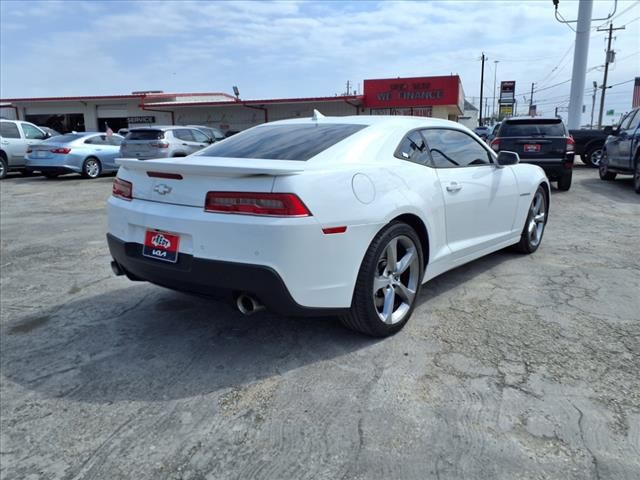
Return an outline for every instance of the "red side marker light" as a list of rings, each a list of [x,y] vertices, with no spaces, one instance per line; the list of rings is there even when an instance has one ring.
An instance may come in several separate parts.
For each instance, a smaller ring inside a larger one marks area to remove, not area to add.
[[[323,228],[322,230],[324,234],[338,234],[346,232],[347,228],[347,226],[341,226],[337,227]]]

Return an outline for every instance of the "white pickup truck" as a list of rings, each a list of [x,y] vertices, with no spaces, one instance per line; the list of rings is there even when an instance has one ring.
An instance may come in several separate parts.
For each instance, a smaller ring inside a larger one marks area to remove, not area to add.
[[[34,124],[23,121],[1,119],[0,122],[0,179],[4,178],[10,170],[20,170],[25,164],[25,155],[28,148],[32,145],[40,142],[49,137],[49,135]]]

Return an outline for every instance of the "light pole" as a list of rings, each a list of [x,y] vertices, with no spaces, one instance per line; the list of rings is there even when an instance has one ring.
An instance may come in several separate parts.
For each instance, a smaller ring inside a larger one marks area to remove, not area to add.
[[[499,62],[498,60],[494,60],[494,78],[493,99],[493,115],[492,115],[495,122],[495,115],[496,95],[496,85],[497,69],[497,65]]]

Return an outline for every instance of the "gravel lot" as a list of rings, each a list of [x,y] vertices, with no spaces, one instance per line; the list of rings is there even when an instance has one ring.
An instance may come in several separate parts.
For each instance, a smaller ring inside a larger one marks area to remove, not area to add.
[[[265,312],[245,318],[228,305],[112,276],[105,238],[105,200],[110,192],[112,177],[89,181],[70,176],[52,180],[14,176],[1,182],[0,475],[2,479],[479,479],[639,479],[640,471],[640,197],[633,192],[630,178],[610,183],[599,181],[596,170],[577,168],[571,192],[552,192],[550,221],[540,251],[529,257],[502,251],[439,277],[425,287],[413,318],[400,334],[385,340],[372,340],[347,331],[334,319],[282,318]]]

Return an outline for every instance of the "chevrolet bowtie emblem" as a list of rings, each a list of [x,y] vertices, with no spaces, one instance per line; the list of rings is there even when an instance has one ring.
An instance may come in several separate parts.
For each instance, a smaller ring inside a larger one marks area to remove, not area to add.
[[[165,195],[171,192],[173,188],[168,185],[162,183],[160,184],[156,184],[153,189],[154,191],[160,195]]]

